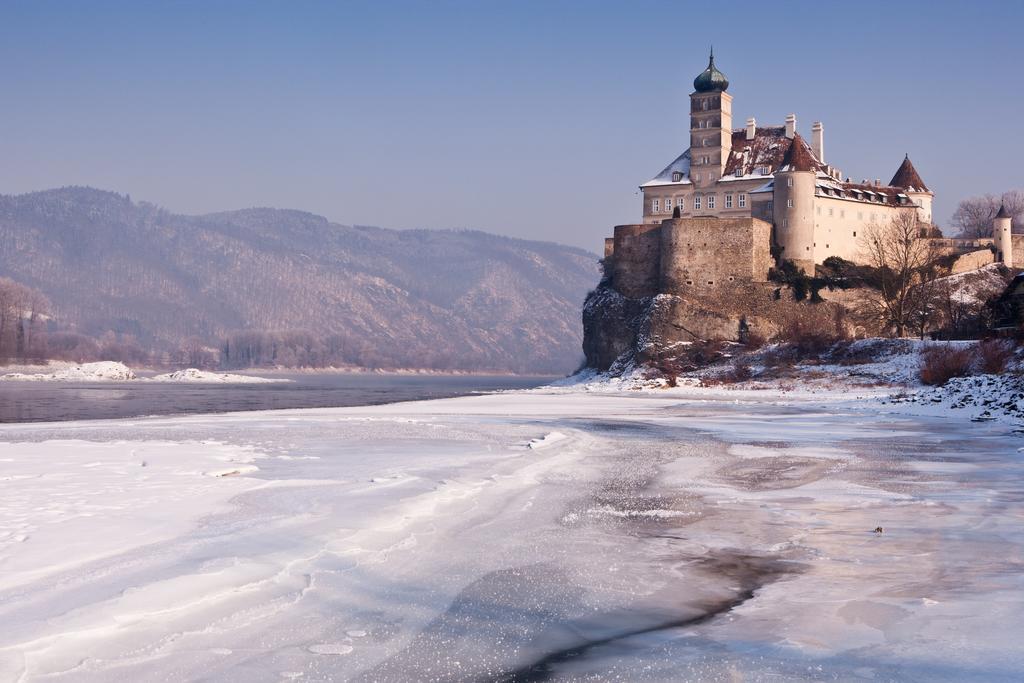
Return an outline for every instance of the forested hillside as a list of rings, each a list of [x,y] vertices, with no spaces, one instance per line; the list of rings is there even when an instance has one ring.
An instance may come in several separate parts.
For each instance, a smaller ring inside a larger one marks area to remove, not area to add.
[[[218,349],[219,360],[229,365],[336,365],[528,372],[570,372],[581,359],[580,309],[585,292],[597,282],[597,257],[580,249],[466,231],[393,230],[339,225],[313,214],[290,210],[250,209],[199,216],[180,215],[112,193],[86,188],[65,188],[16,196],[0,196],[0,275],[42,292],[50,301],[51,326],[164,353]]]

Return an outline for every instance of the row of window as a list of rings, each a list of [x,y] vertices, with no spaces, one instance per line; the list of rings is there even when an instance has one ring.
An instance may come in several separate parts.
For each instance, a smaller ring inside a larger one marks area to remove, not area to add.
[[[828,216],[833,217],[835,216],[835,207],[828,207]],[[857,221],[864,221],[864,213],[858,210],[857,215]],[[839,218],[845,219],[846,215],[845,209],[839,209]],[[816,212],[818,216],[823,215],[822,206],[816,206]],[[876,219],[876,214],[872,212],[869,220],[873,223]]]
[[[715,209],[717,200],[715,194],[693,195],[693,210],[702,210],[702,205],[709,209]],[[673,198],[665,198],[663,204],[661,199],[653,199],[651,203],[651,214],[661,213],[663,208],[665,213],[673,213]],[[747,208],[747,195],[743,192],[735,196],[737,208]],[[734,195],[730,193],[724,195],[724,209],[734,209]],[[686,210],[686,197],[676,197],[674,206],[682,211]]]
[[[691,111],[701,111],[716,110],[721,108],[721,102],[719,97],[715,96],[715,97],[700,99],[691,99]]]
[[[709,119],[711,118],[702,120],[694,119],[691,126],[692,128],[701,129],[721,128],[720,120],[716,119]]]
[[[672,182],[680,182],[686,175],[680,171],[673,171],[671,178],[672,178]],[[694,183],[700,183],[702,177],[701,173],[693,173],[692,178]],[[710,183],[714,181],[718,178],[714,172],[707,173],[707,178]],[[701,157],[698,163],[709,164],[710,162],[710,157]]]

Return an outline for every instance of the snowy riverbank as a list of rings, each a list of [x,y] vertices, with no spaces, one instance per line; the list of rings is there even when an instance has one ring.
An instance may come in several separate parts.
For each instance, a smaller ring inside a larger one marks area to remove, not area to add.
[[[0,375],[0,381],[69,382],[111,382],[144,381],[186,383],[229,384],[249,384],[292,381],[284,378],[266,378],[247,375],[211,372],[192,368],[151,376],[141,376],[123,363],[111,361],[101,361],[92,363],[76,364],[62,364],[47,372],[10,372]]]
[[[1023,668],[1024,650],[1014,635],[1024,629],[1024,579],[1014,559],[1024,553],[1024,487],[1018,439],[1004,423],[907,414],[905,405],[885,405],[853,396],[730,390],[604,391],[558,388],[383,406],[3,427],[0,434],[0,568],[0,680],[185,680],[622,680],[819,679],[1007,680]]]

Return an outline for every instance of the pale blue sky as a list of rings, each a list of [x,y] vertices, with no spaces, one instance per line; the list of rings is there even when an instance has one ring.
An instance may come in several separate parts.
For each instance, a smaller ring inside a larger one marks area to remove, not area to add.
[[[599,249],[612,224],[637,220],[641,208],[636,188],[686,148],[687,98],[713,39],[719,67],[730,77],[736,126],[752,115],[761,123],[780,123],[791,110],[806,135],[813,120],[825,121],[827,159],[853,178],[890,178],[906,151],[937,196],[936,217],[944,224],[962,196],[1024,187],[1024,95],[1022,89],[1024,2],[730,2],[391,2],[367,3],[275,2],[0,2],[0,193],[10,194],[81,183],[125,193],[186,214],[261,205],[305,209],[344,223],[395,227],[466,227]]]

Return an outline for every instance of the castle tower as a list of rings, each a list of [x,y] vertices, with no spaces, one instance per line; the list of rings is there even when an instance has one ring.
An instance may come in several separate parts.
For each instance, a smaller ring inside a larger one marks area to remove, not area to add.
[[[993,239],[997,251],[996,260],[1012,267],[1013,262],[1012,245],[1011,217],[1004,204],[1001,204],[999,211],[993,220]]]
[[[731,96],[726,92],[729,82],[725,75],[716,68],[712,49],[708,66],[694,81],[694,91],[690,96],[691,101],[690,132],[691,181],[698,190],[711,186],[721,177],[731,152],[732,130]]]
[[[806,142],[797,132],[794,137],[775,175],[773,204],[773,215],[775,227],[775,241],[782,249],[780,260],[789,260],[809,274],[813,276],[815,263],[814,250],[814,220],[813,209],[816,175],[818,167]]]
[[[904,188],[908,197],[917,207],[918,219],[924,223],[932,224],[932,202],[934,195],[927,187],[909,159],[909,155],[905,155],[904,159],[889,184],[890,186]]]

